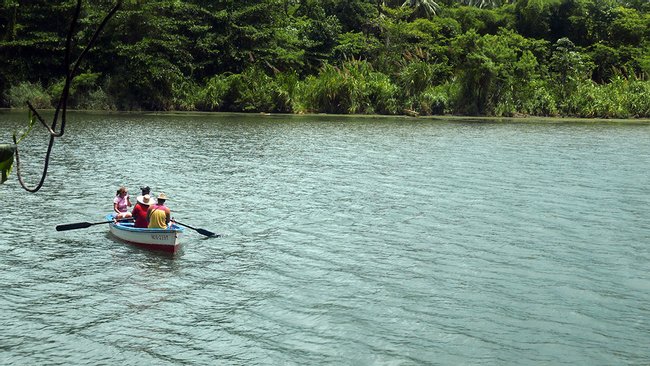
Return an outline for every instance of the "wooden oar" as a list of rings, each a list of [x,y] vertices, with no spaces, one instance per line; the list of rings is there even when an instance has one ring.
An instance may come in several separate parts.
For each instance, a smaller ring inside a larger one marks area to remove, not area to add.
[[[111,223],[115,221],[103,221],[101,222],[92,223],[88,222],[83,222],[68,224],[64,224],[56,226],[56,231],[63,231],[87,228],[94,225]],[[133,220],[132,218],[128,218],[126,219],[122,219],[118,221],[124,221]]]
[[[212,232],[201,228],[195,228],[191,226],[184,224],[174,219],[172,219],[175,223],[180,225],[194,230],[201,234],[206,236],[209,237],[220,237],[221,235]]]

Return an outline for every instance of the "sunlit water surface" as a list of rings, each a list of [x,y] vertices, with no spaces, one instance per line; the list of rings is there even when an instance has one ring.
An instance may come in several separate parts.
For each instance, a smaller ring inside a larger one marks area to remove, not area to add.
[[[506,122],[322,116],[95,114],[72,113],[63,139],[57,140],[45,186],[35,195],[20,189],[15,172],[0,189],[0,364],[25,365],[177,365],[422,365],[426,364],[571,365],[650,364],[650,123]],[[209,239],[189,229],[184,233],[182,251],[173,257],[145,251],[112,239],[105,224],[61,233],[53,230],[58,223],[101,222],[119,185],[125,184],[135,196],[141,184],[170,196],[168,203],[178,221],[223,234],[223,238]],[[38,127],[21,143],[25,177],[30,186],[38,182],[47,140],[42,128]],[[0,112],[0,142],[9,142],[12,130],[26,126],[26,113]]]

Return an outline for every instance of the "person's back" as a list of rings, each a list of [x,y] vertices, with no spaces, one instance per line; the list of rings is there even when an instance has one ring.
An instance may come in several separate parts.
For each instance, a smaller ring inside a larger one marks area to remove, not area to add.
[[[149,194],[145,194],[145,195],[137,197],[137,202],[132,211],[132,215],[135,220],[134,227],[139,228],[148,228],[149,223],[147,218],[148,210],[153,201]]]
[[[167,199],[166,194],[162,193],[158,195],[158,204],[154,204],[150,206],[147,213],[148,222],[148,228],[156,228],[165,229],[171,220],[171,213],[169,208],[164,205],[164,204]]]

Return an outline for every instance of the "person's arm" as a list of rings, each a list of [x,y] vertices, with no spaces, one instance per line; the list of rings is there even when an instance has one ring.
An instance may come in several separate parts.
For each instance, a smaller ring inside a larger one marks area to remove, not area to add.
[[[115,196],[113,203],[114,202],[113,208],[114,206],[114,211],[119,214],[120,212],[118,207],[119,201],[119,196]]]
[[[169,225],[171,220],[171,213],[169,208],[167,208],[166,211],[166,224]]]
[[[152,212],[152,208],[153,208],[151,205],[147,211],[147,221],[150,222],[150,217]]]
[[[132,205],[130,201],[130,197],[128,194],[126,197],[127,207],[133,206]]]

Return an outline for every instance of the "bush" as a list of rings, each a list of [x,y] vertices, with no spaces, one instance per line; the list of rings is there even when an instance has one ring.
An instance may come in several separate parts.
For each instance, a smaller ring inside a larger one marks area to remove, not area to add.
[[[234,110],[245,112],[271,112],[276,110],[274,105],[273,98],[276,89],[274,80],[258,67],[252,67],[247,69],[242,73],[237,75],[233,75],[232,85],[231,83],[233,98],[232,102]]]
[[[200,88],[197,84],[192,81],[182,81],[184,82],[177,83],[172,86],[172,96],[173,94],[172,103],[172,108],[176,110],[185,111],[193,111],[197,109],[196,106],[199,98],[200,92]]]
[[[581,117],[594,118],[617,118],[646,117],[650,116],[650,82],[638,80],[631,80],[620,77],[616,77],[608,84],[601,85],[591,82],[583,83],[578,88],[578,90],[569,97],[565,113]]]
[[[558,116],[558,111],[555,97],[548,86],[546,81],[539,79],[535,79],[527,82],[522,82],[516,84],[505,90],[495,105],[494,110],[494,116],[500,116],[532,115],[539,116]]]
[[[297,92],[296,111],[300,113],[311,112],[363,114],[380,113],[394,114],[397,109],[397,88],[386,75],[373,71],[372,67],[368,62],[352,60],[344,63],[340,68],[327,64],[323,67],[317,76],[309,76],[299,85]]]
[[[451,70],[449,66],[437,63],[430,63],[423,61],[415,61],[407,64],[400,72],[397,77],[397,82],[403,95],[407,97],[415,96],[421,93],[426,89],[437,84],[441,84],[451,76]]]
[[[435,115],[448,114],[453,112],[453,105],[458,96],[459,84],[450,82],[441,85],[429,86],[422,92],[412,97],[407,100],[407,107],[423,115]]]
[[[15,86],[13,86],[6,92],[5,98],[11,108],[26,108],[29,101],[35,108],[45,109],[52,108],[51,97],[42,86],[43,85],[27,82],[23,82]]]
[[[276,75],[275,80],[276,86],[273,97],[275,107],[277,112],[286,113],[294,112],[296,103],[295,98],[299,83],[298,75],[294,72],[284,73]]]
[[[650,117],[650,81],[634,80],[628,82],[626,93],[627,98],[625,102],[629,111],[631,116],[642,118],[646,118]]]
[[[278,73],[275,78],[268,75],[260,68],[254,67],[246,70],[240,74],[226,74],[216,75],[209,79],[203,88],[197,88],[193,102],[197,110],[206,111],[268,112],[276,112],[289,113],[293,112],[296,104],[295,95],[298,83],[298,76],[294,73]]]
[[[74,108],[89,110],[116,110],[115,104],[112,98],[99,86],[98,88],[92,91],[88,92],[88,94],[79,99],[77,104]]]
[[[196,109],[203,111],[218,111],[223,110],[226,95],[230,92],[232,80],[231,75],[223,74],[219,75],[216,75],[209,79],[203,88],[199,90],[195,103]]]

